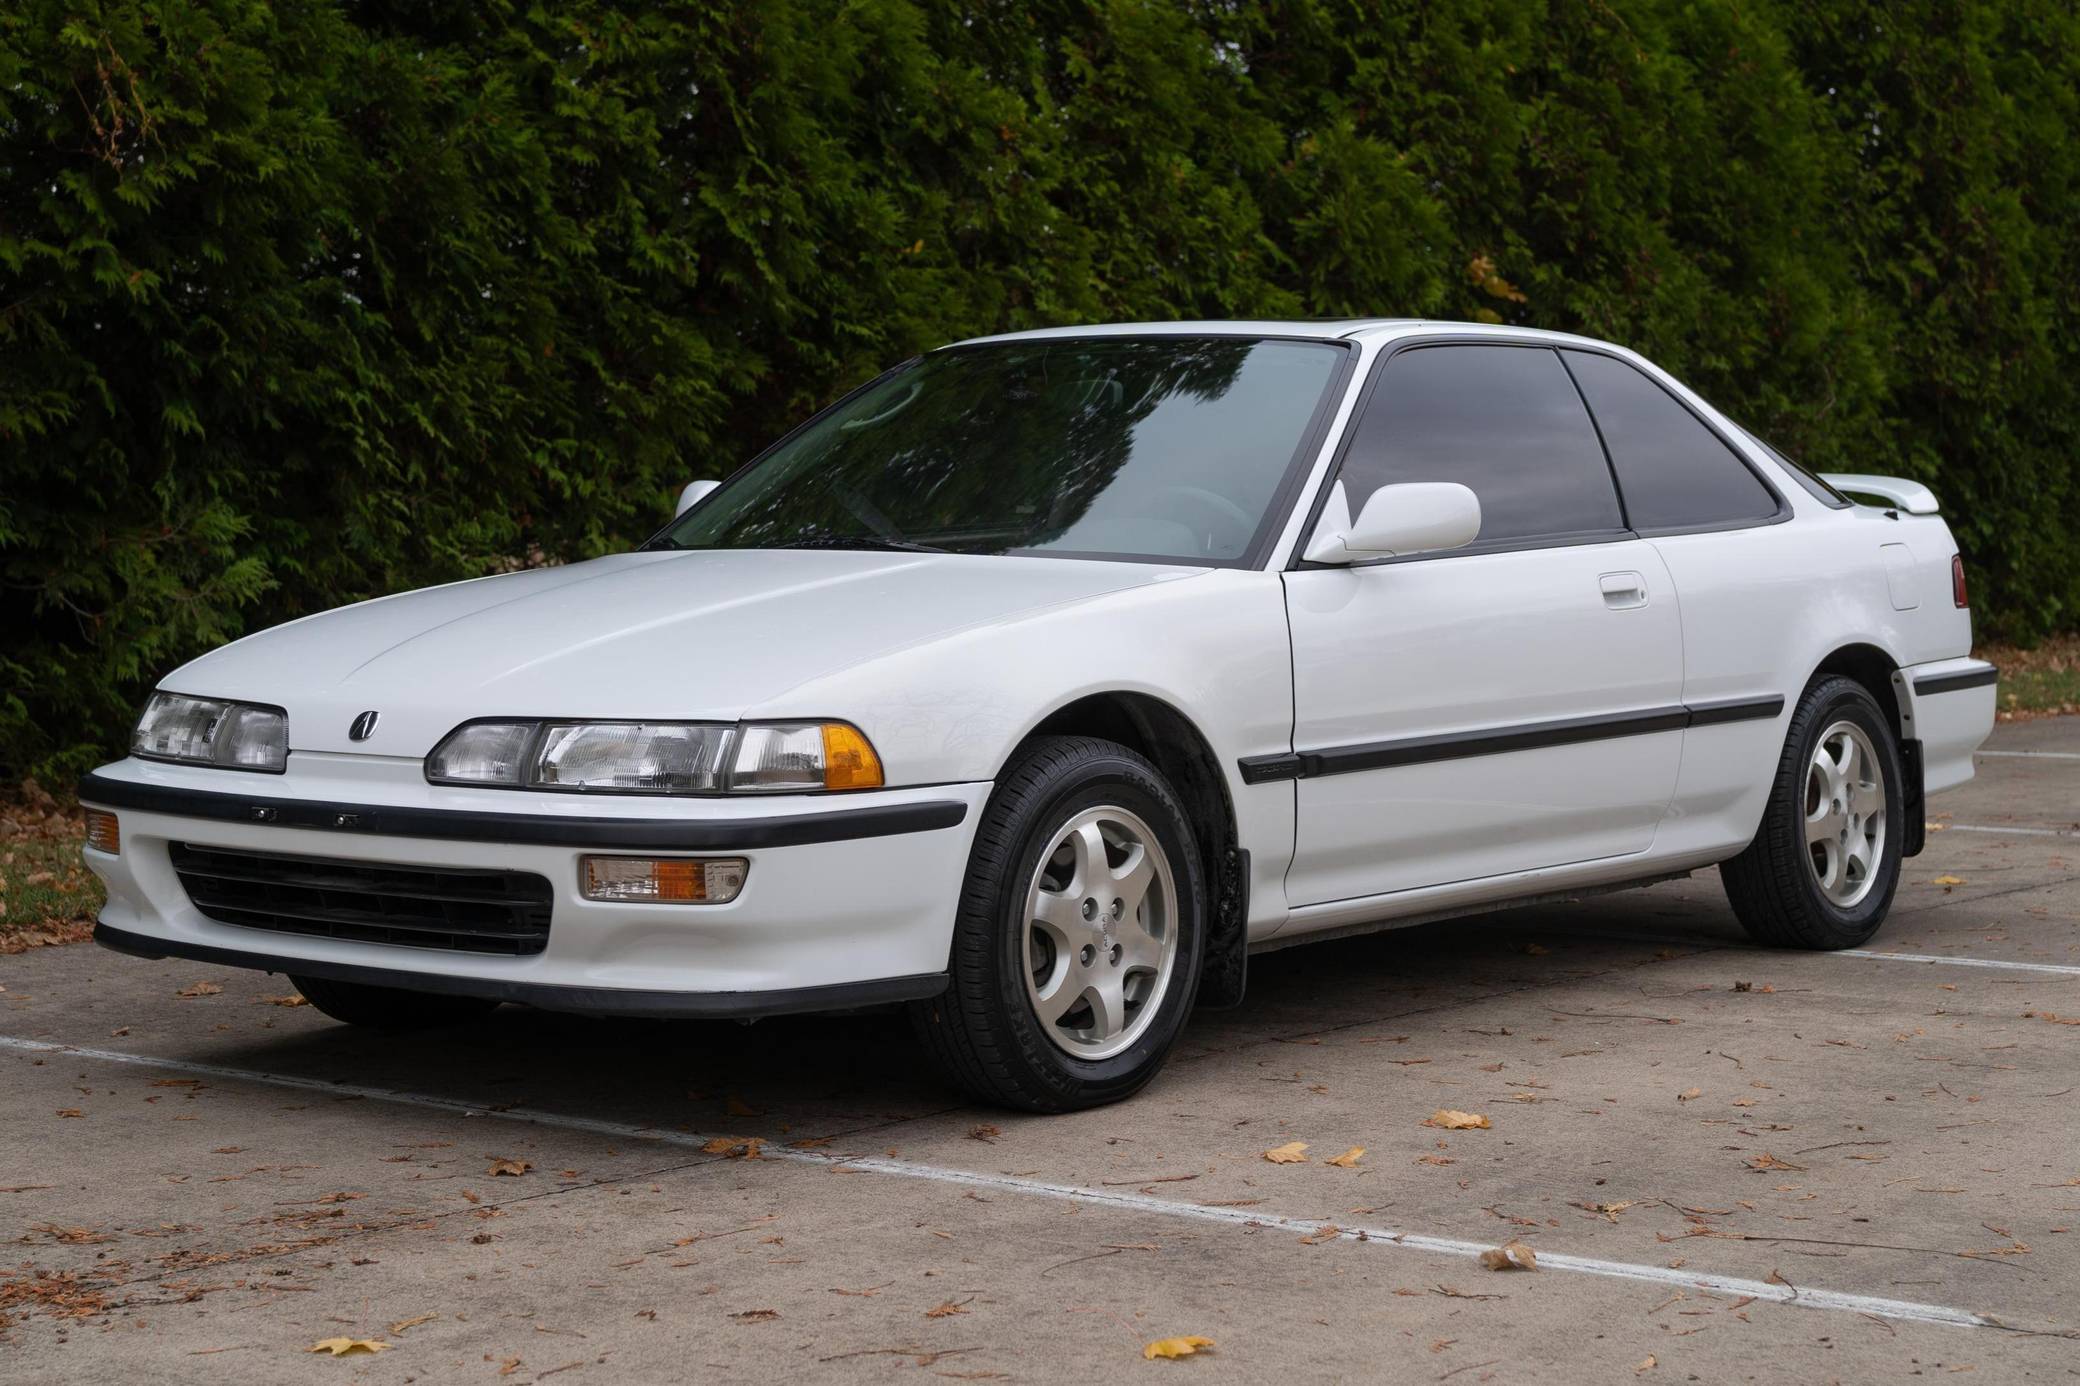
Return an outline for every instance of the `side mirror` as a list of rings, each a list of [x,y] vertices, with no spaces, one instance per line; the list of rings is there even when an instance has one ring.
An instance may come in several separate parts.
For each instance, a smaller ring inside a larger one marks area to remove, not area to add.
[[[720,485],[718,480],[697,480],[684,487],[679,497],[675,514],[675,518],[686,513]]]
[[[1462,547],[1477,538],[1481,522],[1480,503],[1474,492],[1463,484],[1443,482],[1406,483],[1383,486],[1372,492],[1355,521],[1351,520],[1342,481],[1334,486],[1314,538],[1303,555],[1311,562],[1337,564]]]

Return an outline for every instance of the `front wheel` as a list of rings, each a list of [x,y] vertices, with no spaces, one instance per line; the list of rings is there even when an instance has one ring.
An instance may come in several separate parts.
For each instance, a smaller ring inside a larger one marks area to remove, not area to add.
[[[1905,823],[1902,760],[1889,717],[1860,683],[1831,676],[1810,686],[1795,710],[1761,825],[1750,847],[1722,866],[1722,880],[1737,917],[1752,938],[1771,946],[1829,950],[1855,947],[1867,941],[1883,923],[1899,880]]]
[[[1058,1112],[1097,1106],[1129,1096],[1154,1077],[1184,1025],[1199,980],[1206,892],[1192,827],[1175,793],[1151,763],[1121,745],[1086,737],[1046,737],[1032,742],[1002,777],[980,821],[956,921],[946,993],[911,1007],[918,1037],[952,1082],[984,1100],[1033,1111]]]

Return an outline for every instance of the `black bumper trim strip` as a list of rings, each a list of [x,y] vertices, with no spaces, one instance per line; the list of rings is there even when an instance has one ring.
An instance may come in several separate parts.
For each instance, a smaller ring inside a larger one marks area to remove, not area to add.
[[[1732,699],[1505,727],[1245,758],[1238,765],[1245,784],[1316,777],[1506,753],[1749,720],[1772,720],[1782,713],[1786,699],[1776,697]]]
[[[1923,676],[1914,680],[1913,689],[1917,695],[1943,693],[1996,684],[1999,677],[1999,667],[1986,663],[1982,668],[1951,674]]]
[[[543,1009],[604,1016],[671,1019],[740,1019],[852,1009],[934,997],[946,990],[947,974],[939,973],[771,991],[747,992],[666,992],[583,987],[407,971],[371,966],[307,960],[180,940],[156,938],[97,923],[93,937],[98,944],[120,953],[153,960],[170,957],[284,974],[442,994],[483,997]]]
[[[896,835],[951,828],[965,820],[966,806],[958,801],[931,801],[749,819],[684,820],[680,819],[587,817],[405,807],[288,799],[124,781],[90,773],[79,781],[78,797],[84,804],[198,819],[409,838],[624,850],[717,851],[774,848]]]

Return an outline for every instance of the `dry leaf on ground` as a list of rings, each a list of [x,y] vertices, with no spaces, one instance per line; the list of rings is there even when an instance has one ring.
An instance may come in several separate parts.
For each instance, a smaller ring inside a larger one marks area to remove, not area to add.
[[[1702,1090],[1696,1087],[1692,1087],[1678,1094],[1676,1101],[1681,1102],[1686,1102],[1694,1100],[1702,1096]]]
[[[1490,1129],[1492,1124],[1489,1118],[1483,1115],[1448,1109],[1441,1109],[1425,1120],[1424,1125],[1449,1130]]]
[[[523,1159],[513,1159],[494,1156],[486,1172],[488,1176],[503,1176],[518,1177],[523,1175],[533,1168],[531,1162]]]
[[[767,1308],[758,1308],[732,1313],[729,1317],[740,1322],[765,1322],[775,1320],[781,1316],[778,1310]]]
[[[1537,1270],[1536,1254],[1530,1247],[1519,1241],[1512,1240],[1500,1247],[1488,1249],[1479,1254],[1479,1262],[1486,1269],[1497,1271],[1524,1270]]]
[[[1366,1148],[1362,1146],[1354,1146],[1341,1154],[1326,1161],[1329,1165],[1346,1168],[1355,1167],[1364,1154]]]
[[[321,1340],[308,1348],[307,1352],[316,1354],[323,1353],[337,1357],[361,1354],[372,1355],[388,1349],[391,1345],[379,1340],[352,1339],[343,1336]]]
[[[1953,886],[1965,884],[1965,880],[1952,874],[1945,874],[1932,879],[1931,883],[1943,886]]]
[[[1758,1171],[1802,1171],[1804,1167],[1784,1162],[1768,1152],[1764,1152],[1746,1161],[1749,1168]]]
[[[761,1111],[752,1107],[736,1094],[730,1094],[726,1101],[726,1110],[729,1115],[736,1117],[756,1117],[762,1115]]]
[[[960,1301],[946,1301],[924,1312],[924,1316],[928,1318],[941,1318],[967,1313],[966,1300]]]
[[[1194,1355],[1215,1346],[1214,1340],[1200,1336],[1179,1336],[1152,1341],[1143,1348],[1144,1360],[1173,1359]]]
[[[310,1004],[307,998],[298,993],[266,998],[271,1005],[283,1007],[297,1007],[306,1006]]]
[[[1307,1158],[1304,1152],[1309,1148],[1307,1142],[1295,1141],[1263,1152],[1263,1158],[1269,1162],[1281,1164],[1306,1162]]]
[[[412,1328],[435,1320],[441,1317],[438,1313],[425,1313],[389,1324],[389,1332],[401,1334]]]
[[[1314,1232],[1298,1239],[1304,1245],[1317,1245],[1323,1242],[1337,1240],[1342,1234],[1342,1229],[1334,1224],[1326,1224],[1317,1228]]]
[[[739,1138],[722,1136],[711,1139],[701,1147],[703,1153],[738,1158],[759,1158],[759,1150],[763,1143],[762,1138]]]
[[[223,990],[221,986],[205,981],[198,981],[178,990],[173,994],[178,998],[194,998],[220,994]]]

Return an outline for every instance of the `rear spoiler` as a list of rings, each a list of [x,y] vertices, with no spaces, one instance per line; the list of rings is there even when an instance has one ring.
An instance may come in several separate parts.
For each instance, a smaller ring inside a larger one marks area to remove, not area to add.
[[[1821,479],[1841,491],[1853,495],[1877,497],[1889,506],[1917,515],[1939,513],[1939,504],[1933,492],[1920,483],[1905,479],[1865,474],[1823,474]]]

